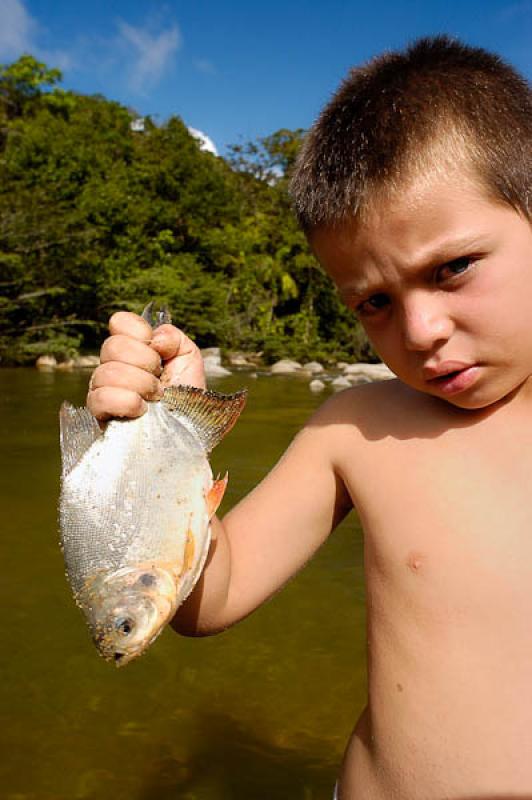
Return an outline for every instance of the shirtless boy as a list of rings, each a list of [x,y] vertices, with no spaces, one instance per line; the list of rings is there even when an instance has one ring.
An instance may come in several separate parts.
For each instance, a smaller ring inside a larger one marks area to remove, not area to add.
[[[387,55],[351,73],[311,130],[292,180],[295,207],[315,254],[335,282],[345,303],[359,316],[374,347],[399,379],[354,388],[330,398],[307,424],[266,479],[220,521],[214,523],[216,539],[200,584],[174,620],[176,631],[200,636],[227,628],[260,606],[308,561],[351,507],[356,507],[364,528],[367,584],[369,698],[347,748],[338,786],[339,800],[496,800],[532,797],[532,198],[532,107],[529,86],[495,56],[442,39],[422,40],[404,53]],[[178,329],[164,325],[153,336],[140,317],[124,312],[114,315],[87,401],[97,418],[140,415],[164,381],[203,385],[202,362],[195,345]]]

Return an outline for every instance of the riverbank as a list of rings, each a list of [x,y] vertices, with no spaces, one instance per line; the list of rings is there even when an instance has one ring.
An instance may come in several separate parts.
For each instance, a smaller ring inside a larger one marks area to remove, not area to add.
[[[363,383],[390,379],[395,376],[384,363],[374,363],[337,361],[324,363],[317,361],[300,362],[287,358],[281,359],[270,365],[264,364],[261,353],[229,352],[223,358],[220,348],[212,347],[201,351],[204,360],[205,370],[207,378],[218,378],[240,373],[248,373],[252,378],[285,375],[308,381],[310,391],[320,392],[329,387],[337,390]],[[36,360],[35,367],[40,371],[50,372],[57,371],[92,370],[100,364],[98,355],[85,356],[58,362],[52,355],[43,355]]]

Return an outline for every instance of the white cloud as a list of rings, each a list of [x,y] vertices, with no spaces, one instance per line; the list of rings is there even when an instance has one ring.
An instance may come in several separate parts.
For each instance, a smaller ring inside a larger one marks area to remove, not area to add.
[[[0,58],[7,60],[16,58],[25,52],[30,52],[34,50],[34,39],[38,26],[36,22],[28,12],[21,0],[2,0],[2,23],[0,27]]]
[[[189,132],[198,142],[200,149],[210,153],[218,157],[218,152],[216,147],[212,139],[208,135],[201,131],[192,127],[188,127]]]
[[[133,61],[129,78],[130,85],[133,90],[142,93],[148,88],[158,82],[171,61],[172,57],[181,45],[182,39],[179,29],[175,23],[170,29],[154,35],[145,29],[135,27],[124,21],[119,21],[119,28],[121,41],[133,55]]]
[[[0,60],[5,61],[15,60],[25,53],[30,53],[46,63],[49,67],[55,67],[63,70],[71,67],[73,62],[71,56],[63,50],[48,50],[39,45],[37,37],[45,32],[36,19],[32,17],[21,0],[0,0],[1,4],[2,18],[0,28]]]

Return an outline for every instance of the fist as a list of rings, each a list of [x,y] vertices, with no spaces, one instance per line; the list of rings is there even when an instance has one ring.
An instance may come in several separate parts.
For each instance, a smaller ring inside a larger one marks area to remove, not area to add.
[[[103,343],[100,355],[100,366],[92,373],[87,398],[87,407],[98,420],[103,421],[113,417],[139,417],[147,410],[147,401],[159,399],[166,386],[183,384],[205,388],[205,377],[202,357],[198,347],[180,330],[169,324],[162,325],[154,330],[141,316],[128,312],[117,312],[111,318],[109,324],[110,335]]]

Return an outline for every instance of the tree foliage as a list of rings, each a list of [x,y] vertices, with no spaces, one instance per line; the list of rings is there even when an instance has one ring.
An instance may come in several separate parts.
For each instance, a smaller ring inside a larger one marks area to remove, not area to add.
[[[3,363],[26,363],[45,351],[60,357],[99,347],[110,313],[123,308],[138,312],[153,297],[167,303],[176,322],[203,346],[217,344],[225,348],[263,351],[266,357],[363,357],[370,352],[356,321],[339,303],[331,285],[318,266],[290,210],[286,181],[302,138],[302,131],[281,130],[255,143],[234,146],[227,161],[202,151],[180,118],[173,117],[159,127],[146,118],[143,132],[131,131],[132,112],[100,96],[83,96],[57,87],[62,75],[27,54],[13,64],[0,67],[0,357]]]

